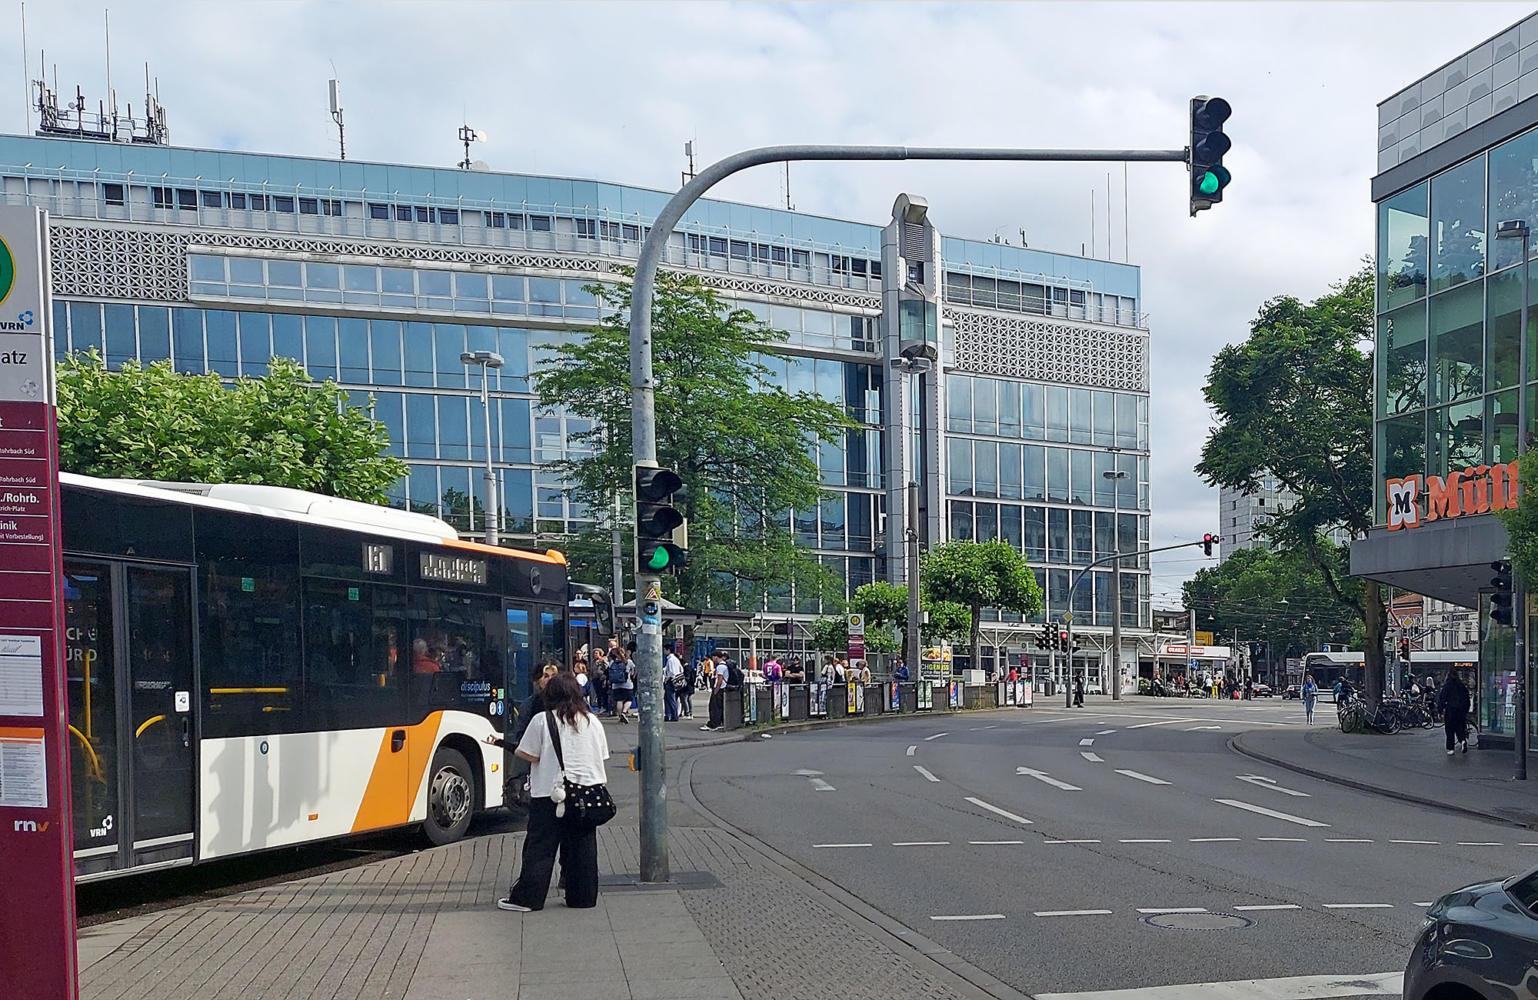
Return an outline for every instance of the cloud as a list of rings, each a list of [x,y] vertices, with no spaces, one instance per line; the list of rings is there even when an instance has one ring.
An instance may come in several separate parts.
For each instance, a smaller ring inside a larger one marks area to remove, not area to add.
[[[153,64],[176,143],[326,156],[337,148],[324,90],[334,61],[342,82],[352,158],[449,165],[462,156],[455,132],[467,121],[491,137],[473,153],[498,169],[589,177],[665,189],[676,188],[688,137],[706,162],[744,147],[790,142],[1061,147],[1177,148],[1184,145],[1188,98],[1220,93],[1234,105],[1232,183],[1221,206],[1188,220],[1186,174],[1174,163],[1129,168],[1124,203],[1121,167],[1090,164],[807,164],[790,169],[797,210],[882,223],[900,190],[924,194],[945,233],[984,239],[1027,232],[1031,246],[1068,253],[1084,248],[1140,263],[1152,338],[1154,544],[1220,531],[1215,496],[1192,472],[1210,418],[1199,392],[1213,352],[1242,338],[1261,301],[1277,294],[1315,297],[1370,252],[1374,223],[1367,182],[1376,171],[1376,103],[1524,15],[1527,9],[1502,3],[767,4],[763,3],[113,3],[114,81],[123,103],[142,86],[144,60]],[[41,46],[68,94],[77,80],[92,97],[105,95],[100,6],[57,0],[27,8],[33,76]],[[761,204],[783,204],[783,170],[765,166],[723,183],[719,196]],[[1155,592],[1172,592],[1199,565],[1184,549],[1156,562]],[[20,99],[0,102],[0,128],[22,129]],[[0,52],[20,50],[19,23],[0,26]]]

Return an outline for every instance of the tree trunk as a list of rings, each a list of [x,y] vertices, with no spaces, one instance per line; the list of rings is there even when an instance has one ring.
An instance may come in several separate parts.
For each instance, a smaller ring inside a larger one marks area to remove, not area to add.
[[[1364,659],[1364,677],[1363,681],[1364,695],[1369,701],[1376,702],[1382,697],[1384,684],[1384,660],[1383,647],[1387,625],[1379,582],[1366,579],[1363,596],[1363,619],[1367,638],[1366,647],[1363,651]]]
[[[980,620],[981,608],[973,606],[972,610],[970,644],[970,669],[981,670],[981,635]]]

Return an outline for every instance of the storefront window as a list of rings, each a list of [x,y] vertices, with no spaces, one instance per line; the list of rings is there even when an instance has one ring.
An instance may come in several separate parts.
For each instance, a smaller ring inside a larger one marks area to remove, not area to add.
[[[1427,276],[1427,253],[1429,224],[1427,208],[1427,186],[1422,184],[1385,201],[1379,205],[1378,238],[1379,306],[1387,310],[1422,297],[1426,294]]]
[[[1387,416],[1419,408],[1425,405],[1427,365],[1426,314],[1424,304],[1416,303],[1379,318],[1378,327],[1380,369],[1378,375],[1378,415]]]
[[[1483,283],[1475,283],[1432,298],[1430,305],[1430,403],[1452,402],[1482,393],[1483,387],[1483,322],[1484,316]]]

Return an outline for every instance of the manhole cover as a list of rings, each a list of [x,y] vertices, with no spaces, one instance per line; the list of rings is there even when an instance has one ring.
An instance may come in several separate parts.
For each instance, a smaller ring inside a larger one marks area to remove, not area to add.
[[[1167,913],[1150,915],[1143,918],[1146,923],[1153,926],[1168,929],[1193,930],[1216,930],[1245,928],[1253,925],[1253,920],[1234,914],[1202,912],[1204,913]]]

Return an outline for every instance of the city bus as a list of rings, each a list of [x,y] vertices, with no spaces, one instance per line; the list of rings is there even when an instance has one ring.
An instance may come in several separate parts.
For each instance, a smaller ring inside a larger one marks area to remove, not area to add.
[[[76,878],[83,881],[417,824],[434,844],[461,838],[476,811],[502,805],[506,752],[482,741],[500,732],[540,664],[568,662],[568,572],[563,554],[491,547],[459,539],[451,526],[434,517],[275,487],[145,483],[62,474],[61,478],[67,678]]]
[[[1318,689],[1320,698],[1334,699],[1333,686],[1339,679],[1346,678],[1359,693],[1362,689],[1365,672],[1363,652],[1341,651],[1337,652],[1316,652],[1307,654],[1304,659],[1304,676],[1312,675]]]

